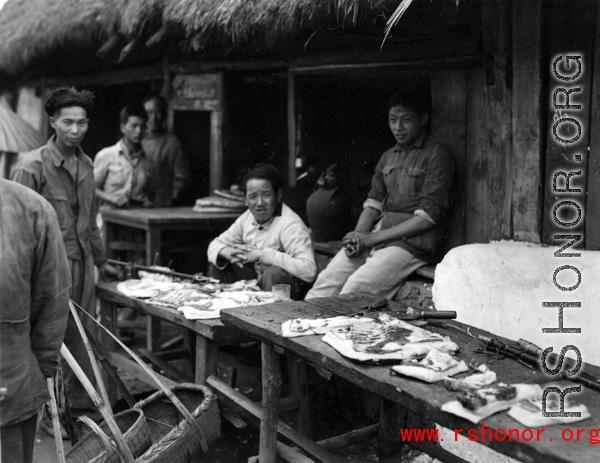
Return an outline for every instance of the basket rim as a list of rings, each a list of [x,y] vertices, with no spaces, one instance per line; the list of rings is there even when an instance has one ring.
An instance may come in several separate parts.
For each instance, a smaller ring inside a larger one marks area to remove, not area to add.
[[[168,389],[174,392],[183,390],[184,391],[202,392],[204,398],[200,404],[193,410],[192,415],[196,415],[209,408],[211,404],[217,400],[217,396],[211,389],[206,386],[194,383],[180,383]],[[167,396],[165,392],[161,390],[158,390],[146,398],[136,403],[132,408],[134,410],[140,409],[141,411],[147,405]]]

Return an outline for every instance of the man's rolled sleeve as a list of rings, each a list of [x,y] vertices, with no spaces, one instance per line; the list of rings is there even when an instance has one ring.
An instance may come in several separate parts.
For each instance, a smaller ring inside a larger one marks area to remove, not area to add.
[[[438,147],[426,166],[424,182],[420,192],[417,209],[422,211],[435,223],[441,223],[444,219],[446,213],[449,208],[454,170],[452,158],[448,152],[442,147]]]
[[[291,223],[285,227],[281,234],[282,251],[266,248],[263,251],[262,263],[268,265],[272,265],[280,267],[296,277],[306,282],[311,282],[315,280],[317,272],[316,264],[312,247],[312,243],[307,229],[297,222]]]

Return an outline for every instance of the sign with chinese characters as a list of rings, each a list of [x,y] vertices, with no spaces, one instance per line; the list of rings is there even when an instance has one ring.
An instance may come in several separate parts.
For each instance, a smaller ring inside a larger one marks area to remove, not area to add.
[[[203,74],[201,75],[177,75],[173,81],[173,96],[179,99],[200,99],[209,100],[218,98],[218,74]]]

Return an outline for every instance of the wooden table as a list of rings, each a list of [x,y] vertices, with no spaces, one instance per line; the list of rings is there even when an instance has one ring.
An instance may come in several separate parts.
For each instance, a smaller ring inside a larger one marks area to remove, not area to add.
[[[118,291],[115,282],[96,284],[96,296],[100,299],[101,309],[101,323],[113,333],[117,333],[117,315],[119,307],[131,307],[138,310],[159,320],[163,320],[184,328],[195,334],[195,349],[194,382],[204,384],[207,377],[216,372],[218,357],[218,345],[226,345],[240,342],[247,339],[236,329],[224,326],[220,319],[198,320],[188,320],[181,313],[174,309],[149,304],[142,300],[126,296]],[[147,350],[154,353],[160,344],[160,331],[156,331],[156,325],[153,332],[146,333],[148,337]],[[119,366],[128,365],[135,369],[136,363],[125,361],[119,356],[111,355],[111,359],[121,362]],[[114,340],[104,339],[103,344],[107,350],[114,351]]]
[[[239,217],[240,213],[208,213],[196,212],[190,207],[175,207],[173,208],[127,209],[109,209],[102,212],[102,216],[105,224],[105,244],[109,257],[113,257],[112,252],[118,250],[132,250],[145,251],[146,265],[151,265],[155,262],[156,256],[160,257],[161,248],[164,244],[163,239],[163,231],[189,231],[210,232],[215,236],[227,228]],[[128,227],[145,231],[145,243],[120,242],[116,238],[116,229],[121,226]]]
[[[322,318],[335,316],[342,312],[348,313],[364,303],[364,296],[350,294],[333,298],[321,298],[308,301],[269,304],[261,306],[224,310],[220,316],[224,324],[235,328],[262,341],[263,357],[263,405],[261,413],[260,463],[275,462],[275,448],[277,444],[277,413],[280,378],[279,366],[274,349],[283,349],[293,356],[337,375],[366,390],[378,395],[386,404],[399,404],[405,409],[452,430],[462,429],[465,436],[468,429],[482,429],[466,420],[440,410],[443,404],[456,398],[456,393],[447,391],[441,383],[427,384],[416,380],[390,375],[390,366],[365,365],[347,359],[321,340],[321,335],[287,338],[282,337],[281,324],[291,318]],[[561,432],[567,428],[600,429],[600,394],[584,387],[577,399],[588,407],[592,417],[584,421],[567,426],[548,426],[540,442],[512,442],[484,441],[485,445],[520,461],[549,463],[554,462],[598,462],[598,449],[588,443],[587,431],[583,436],[584,442],[563,442]],[[497,373],[498,382],[515,383],[547,382],[549,378],[511,359],[507,358],[496,361],[491,367]],[[468,363],[472,359],[486,361],[484,355],[474,353],[474,348],[481,347],[481,342],[462,331],[467,326],[450,320],[452,327],[429,324],[425,328],[451,337],[460,347],[460,357]],[[306,451],[317,461],[326,462],[337,461],[332,455],[304,439],[296,432],[280,425],[278,430]],[[526,429],[503,412],[484,419],[485,426],[493,430]],[[597,378],[600,377],[600,368],[586,364],[583,370]],[[218,389],[222,386],[211,377],[207,382]],[[472,333],[490,334],[473,328]],[[447,461],[460,461],[449,457]],[[382,406],[382,411],[391,408]]]

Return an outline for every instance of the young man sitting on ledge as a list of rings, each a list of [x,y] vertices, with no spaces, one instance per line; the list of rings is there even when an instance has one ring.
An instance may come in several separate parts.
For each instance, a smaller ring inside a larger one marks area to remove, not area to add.
[[[382,155],[376,166],[371,188],[355,229],[344,237],[344,246],[319,276],[306,298],[327,297],[345,293],[366,291],[391,299],[408,276],[419,268],[433,262],[437,246],[443,236],[445,217],[449,207],[453,174],[453,163],[450,155],[428,132],[430,108],[430,93],[408,89],[394,94],[388,103],[388,124],[397,144]],[[373,226],[378,221],[378,225],[374,231]]]
[[[278,169],[268,164],[259,164],[250,170],[245,176],[242,183],[245,193],[245,201],[248,208],[234,223],[231,227],[211,242],[208,248],[209,276],[226,283],[230,283],[241,280],[258,279],[258,284],[262,290],[271,291],[273,284],[290,284],[292,299],[297,299],[301,293],[301,282],[311,283],[315,279],[317,270],[309,232],[301,218],[282,202],[283,189],[283,180]]]

